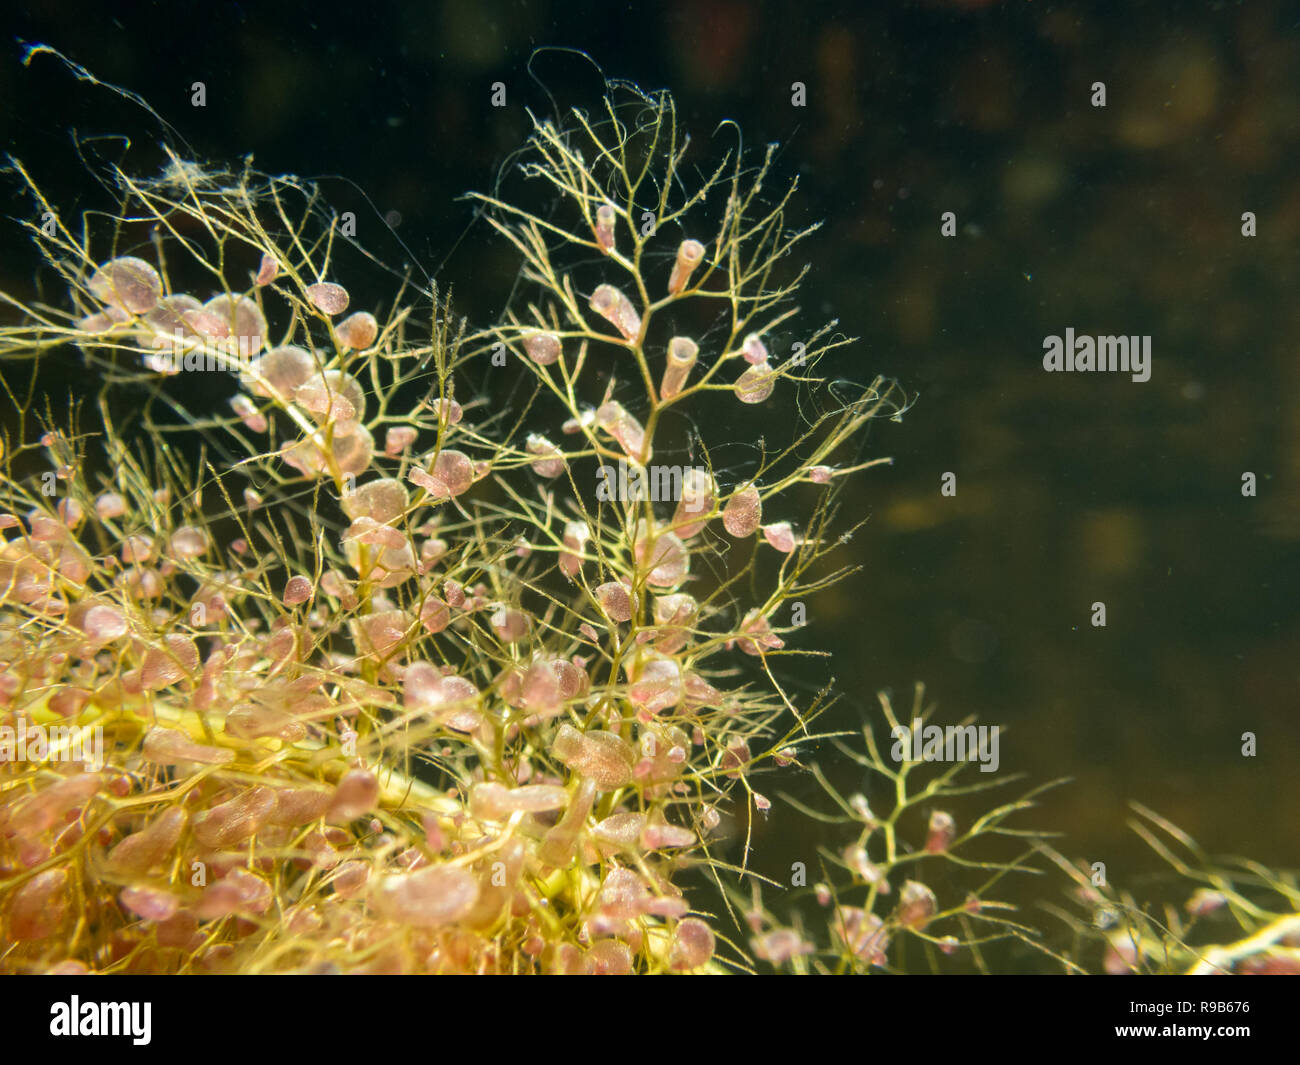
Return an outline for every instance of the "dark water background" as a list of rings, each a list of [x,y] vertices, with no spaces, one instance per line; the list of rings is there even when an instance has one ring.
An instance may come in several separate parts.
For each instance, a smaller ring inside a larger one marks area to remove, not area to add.
[[[882,372],[919,397],[903,423],[875,430],[871,449],[896,461],[853,482],[845,513],[871,516],[848,553],[864,572],[810,604],[807,642],[829,648],[844,697],[834,724],[856,728],[881,687],[906,695],[919,679],[950,715],[1003,725],[1002,768],[1074,781],[1046,798],[1037,823],[1060,830],[1067,855],[1106,862],[1115,881],[1160,868],[1125,822],[1131,798],[1162,812],[1215,852],[1245,854],[1276,866],[1299,866],[1300,618],[1295,607],[1300,508],[1300,181],[1300,11],[1275,0],[1194,5],[955,2],[832,5],[702,0],[643,5],[524,2],[200,7],[142,3],[115,20],[98,5],[51,2],[33,13],[0,15],[0,122],[5,140],[63,203],[81,192],[67,134],[151,129],[137,110],[74,81],[51,60],[23,69],[14,36],[51,43],[107,81],[141,92],[206,159],[233,163],[251,151],[262,170],[346,177],[325,184],[334,207],[358,212],[362,240],[392,262],[404,254],[376,217],[386,215],[421,265],[455,284],[458,308],[480,325],[498,315],[513,276],[513,260],[454,197],[487,183],[529,129],[523,106],[550,110],[526,66],[536,46],[565,45],[590,52],[608,74],[672,92],[703,153],[718,119],[736,119],[751,144],[783,141],[782,172],[802,175],[795,216],[827,222],[801,253],[813,266],[803,302],[810,320],[834,316],[859,341],[832,370],[863,382]],[[1042,340],[1069,327],[1081,334],[1151,335],[1153,376],[1044,374]],[[549,53],[532,66],[562,103],[595,107],[600,85],[590,63]],[[771,873],[809,846],[806,826],[778,813],[765,829]],[[35,262],[12,228],[0,238],[2,287],[25,291]],[[957,213],[959,236],[940,237],[941,212]],[[193,81],[206,82],[208,107],[189,106]],[[1241,212],[1256,212],[1259,236],[1241,236]],[[488,106],[494,81],[507,85],[508,107]],[[1242,732],[1258,734],[1258,756],[1240,756]],[[958,474],[956,498],[939,495],[943,472]],[[793,81],[807,83],[808,106],[791,107]],[[26,209],[7,187],[0,202],[8,216]],[[1090,625],[1092,602],[1106,602],[1107,627]],[[1258,497],[1242,498],[1244,472],[1258,476]],[[1088,102],[1095,81],[1108,89],[1105,109]]]

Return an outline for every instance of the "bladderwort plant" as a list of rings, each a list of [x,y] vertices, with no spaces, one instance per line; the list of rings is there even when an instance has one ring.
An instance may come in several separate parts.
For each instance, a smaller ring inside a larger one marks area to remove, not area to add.
[[[827,801],[813,806],[789,794],[781,797],[793,810],[832,828],[833,845],[819,848],[819,878],[783,901],[779,909],[794,917],[786,920],[764,905],[762,884],[752,884],[748,905],[739,889],[732,894],[751,931],[751,953],[768,964],[799,973],[864,973],[877,969],[898,972],[995,972],[1014,962],[986,957],[990,948],[1020,948],[1040,965],[1080,971],[1078,964],[1048,947],[1039,931],[1017,916],[1017,905],[998,897],[1001,883],[1012,874],[1038,874],[1035,860],[1046,845],[1047,833],[1015,826],[1015,815],[1034,807],[1036,797],[1061,782],[1045,783],[1009,801],[989,803],[989,793],[1019,781],[1020,775],[972,775],[969,761],[925,761],[919,751],[891,747],[899,733],[915,722],[936,722],[935,706],[926,703],[924,686],[916,686],[910,714],[901,722],[888,693],[878,695],[885,740],[868,724],[852,744],[839,735],[829,741],[842,760],[858,768],[871,800],[862,791],[845,795],[816,762],[809,768]],[[964,730],[974,743],[975,725],[967,720],[949,728]],[[799,907],[805,896],[816,900],[810,920],[807,906]],[[963,824],[966,810],[980,810]]]
[[[1100,958],[1099,970],[1110,974],[1265,975],[1300,975],[1300,886],[1294,873],[1279,872],[1251,859],[1211,857],[1191,836],[1159,814],[1134,801],[1129,825],[1173,871],[1137,897],[1131,889],[1121,889],[1086,864],[1072,865],[1049,847],[1044,851],[1073,881],[1068,907],[1045,906],[1069,928],[1072,940],[1067,952],[1077,958]]]
[[[445,294],[400,280],[390,305],[353,308],[354,277],[376,266],[308,181],[202,166],[170,148],[162,175],[146,179],[113,162],[98,177],[116,204],[72,223],[19,160],[11,168],[31,197],[25,227],[54,276],[52,301],[2,297],[18,322],[0,329],[0,366],[6,398],[0,517],[0,967],[9,972],[627,973],[937,969],[946,959],[982,970],[985,944],[1011,938],[1041,949],[1037,934],[992,895],[1004,876],[1027,870],[1043,839],[1009,824],[1037,792],[957,822],[953,805],[991,785],[954,767],[890,761],[867,728],[860,743],[814,729],[834,697],[788,681],[790,663],[818,655],[799,632],[804,604],[852,571],[830,557],[854,530],[838,527],[839,486],[885,459],[861,459],[866,428],[908,408],[902,389],[883,378],[858,388],[816,377],[819,362],[850,339],[799,323],[792,254],[814,230],[788,224],[797,184],[775,182],[775,149],[726,148],[701,170],[669,97],[613,83],[598,115],[539,120],[512,173],[474,203],[523,264],[510,304],[496,327],[471,331]],[[846,839],[822,853],[805,918],[765,910],[762,893],[802,891],[754,872],[753,833],[790,774],[811,770],[826,790]],[[888,806],[840,794],[810,756],[836,747],[887,784]],[[697,427],[784,400],[799,414],[761,423],[756,446],[712,439]],[[103,382],[91,400],[58,412],[47,382],[84,370]],[[979,851],[998,836],[1014,845],[1006,855]],[[179,387],[204,374],[199,403]],[[899,725],[886,698],[881,724]]]

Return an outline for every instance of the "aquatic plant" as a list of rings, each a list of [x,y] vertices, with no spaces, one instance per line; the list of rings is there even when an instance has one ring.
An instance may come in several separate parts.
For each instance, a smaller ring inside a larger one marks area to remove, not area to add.
[[[763,904],[761,886],[754,884],[744,915],[750,929],[752,954],[777,968],[804,973],[994,971],[986,954],[996,946],[1020,946],[1040,964],[1058,963],[1077,970],[1071,959],[1055,954],[1038,931],[1017,915],[1018,905],[998,897],[1003,881],[1013,874],[1039,875],[1038,859],[1049,834],[1019,825],[1017,815],[1033,807],[1038,796],[1059,782],[1043,784],[1011,800],[989,804],[986,794],[1019,781],[1016,773],[971,779],[972,760],[928,761],[920,749],[899,747],[899,738],[916,725],[959,731],[976,745],[976,727],[970,721],[939,727],[935,706],[926,704],[924,687],[917,685],[909,713],[901,721],[888,694],[879,694],[882,743],[873,722],[864,726],[853,744],[835,736],[830,743],[842,760],[861,769],[864,788],[879,796],[873,803],[862,791],[845,796],[817,763],[810,767],[819,787],[831,803],[826,810],[783,795],[789,805],[812,820],[835,827],[836,846],[820,848],[819,881],[781,901],[783,917]],[[964,825],[953,812],[971,804],[980,810]],[[816,906],[798,905],[810,895]]]
[[[1212,857],[1189,835],[1167,819],[1140,804],[1131,803],[1135,815],[1128,824],[1173,871],[1160,888],[1146,888],[1142,898],[1107,881],[1103,872],[1071,864],[1049,847],[1044,850],[1072,880],[1071,908],[1047,907],[1072,930],[1071,955],[1089,961],[1100,955],[1100,970],[1112,974],[1185,974],[1192,975],[1253,974],[1295,975],[1300,972],[1300,889],[1293,874],[1285,874],[1250,859]]]
[[[874,463],[855,458],[867,423],[905,408],[902,392],[882,379],[848,394],[811,376],[826,352],[849,342],[830,325],[790,335],[802,273],[784,262],[812,228],[790,229],[785,215],[796,185],[769,199],[773,155],[727,151],[694,182],[671,97],[615,86],[598,120],[575,111],[565,128],[538,119],[520,173],[544,186],[551,205],[543,216],[495,193],[477,196],[485,218],[523,257],[522,284],[499,326],[472,333],[440,293],[406,285],[383,314],[353,308],[344,263],[356,248],[310,184],[291,177],[211,171],[172,151],[163,176],[146,180],[111,166],[118,207],[74,230],[19,161],[35,210],[25,225],[67,293],[55,306],[5,297],[23,319],[0,333],[14,427],[6,431],[0,507],[0,694],[10,746],[0,776],[0,872],[6,969],[45,971],[689,971],[746,961],[676,884],[681,869],[702,864],[720,879],[729,866],[711,852],[723,817],[751,819],[769,806],[753,775],[812,746],[825,692],[803,705],[782,684],[772,659],[797,652],[789,608],[845,574],[823,564],[842,534],[831,532],[838,483]],[[791,441],[721,470],[686,411],[715,402],[753,405],[797,388],[806,417]],[[60,420],[39,384],[51,358],[76,353],[106,384],[92,405]],[[221,388],[237,373],[235,395],[185,404],[175,379],[206,371]],[[775,335],[799,338],[785,359],[772,350]],[[662,466],[693,446],[699,464]]]
[[[820,655],[802,630],[808,602],[853,571],[830,557],[854,531],[837,523],[842,481],[885,460],[860,457],[868,425],[906,410],[906,395],[884,378],[858,387],[817,377],[818,363],[850,338],[801,322],[795,300],[805,273],[787,260],[816,227],[790,228],[796,182],[777,183],[774,148],[745,153],[738,136],[701,170],[668,95],[613,84],[599,114],[535,121],[516,168],[475,201],[484,223],[523,260],[512,300],[495,327],[474,331],[442,292],[401,277],[390,305],[354,306],[379,268],[309,181],[201,166],[173,149],[160,176],[144,179],[119,162],[96,174],[116,204],[73,225],[19,160],[10,161],[33,206],[23,224],[55,277],[51,301],[0,295],[19,320],[0,329],[0,383],[9,402],[0,448],[0,968],[12,972],[574,972],[861,971],[990,967],[985,951],[1008,940],[1073,970],[997,893],[1008,874],[1030,871],[1046,837],[1014,822],[1042,789],[956,817],[957,806],[1015,778],[967,781],[963,767],[886,757],[870,725],[859,739],[816,730],[833,690],[790,683],[794,665]],[[776,801],[846,833],[812,872],[777,882],[753,870],[752,829]],[[835,750],[883,787],[882,798],[842,794],[814,756]],[[817,810],[782,789],[809,771],[832,803]],[[89,397],[55,411],[74,365]],[[882,696],[880,726],[899,727],[890,699]],[[910,720],[932,718],[918,688]]]

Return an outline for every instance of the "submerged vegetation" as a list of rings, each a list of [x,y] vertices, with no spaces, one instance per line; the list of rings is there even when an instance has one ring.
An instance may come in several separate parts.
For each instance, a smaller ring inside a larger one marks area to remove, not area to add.
[[[802,273],[787,260],[813,230],[788,224],[795,184],[776,189],[773,149],[696,161],[669,97],[615,84],[598,115],[538,121],[513,179],[474,201],[523,263],[512,300],[498,325],[478,331],[456,316],[450,297],[403,281],[387,309],[355,309],[352,271],[374,266],[311,185],[296,178],[208,170],[174,152],[162,177],[145,181],[118,164],[105,176],[118,207],[73,224],[18,161],[34,210],[24,224],[60,281],[54,303],[5,298],[22,320],[0,331],[6,397],[0,522],[0,969],[11,972],[624,972],[989,970],[984,954],[998,940],[1031,946],[1044,968],[1079,972],[1103,933],[1112,956],[1167,970],[1243,956],[1184,949],[1184,925],[1145,916],[1130,897],[1093,892],[1109,923],[1071,917],[1073,948],[1058,952],[998,894],[1008,874],[1054,869],[1044,836],[1018,824],[1040,790],[994,802],[962,825],[950,805],[1014,779],[892,757],[869,726],[858,739],[818,728],[833,695],[788,683],[790,662],[818,654],[801,630],[807,603],[852,572],[831,558],[853,530],[839,521],[838,487],[883,460],[860,457],[868,425],[908,408],[903,390],[883,378],[858,387],[817,377],[819,362],[850,339],[796,317]],[[785,884],[751,870],[752,830],[778,801],[846,834]],[[815,752],[840,752],[885,786],[886,804],[841,794],[816,764]],[[44,384],[53,359],[103,380],[92,402],[60,415]],[[764,421],[757,445],[739,448],[700,427],[781,400],[795,413]],[[1282,920],[1214,873],[1205,881],[1252,936]],[[825,809],[782,797],[783,779],[811,771],[828,795]],[[175,387],[194,373],[210,374],[199,404]],[[1294,954],[1292,928],[1261,949]],[[900,726],[889,699],[881,698],[881,728]],[[908,720],[931,717],[919,690]],[[1289,914],[1296,891],[1272,877]]]

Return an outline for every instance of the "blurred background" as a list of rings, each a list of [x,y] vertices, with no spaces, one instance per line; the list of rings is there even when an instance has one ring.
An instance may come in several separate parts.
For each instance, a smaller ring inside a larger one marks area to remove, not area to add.
[[[1158,2],[1067,4],[988,0],[874,4],[705,0],[595,5],[537,0],[293,5],[136,3],[115,19],[103,6],[49,0],[0,16],[0,123],[5,143],[62,204],[86,194],[68,134],[131,133],[146,158],[161,132],[140,109],[40,58],[24,69],[19,39],[49,43],[105,81],[141,93],[203,160],[320,177],[332,206],[357,212],[361,242],[399,269],[406,261],[454,286],[458,309],[482,326],[501,313],[516,263],[457,196],[489,185],[530,128],[524,108],[598,107],[601,74],[674,91],[701,165],[733,140],[714,131],[720,119],[736,120],[750,145],[781,141],[780,174],[801,177],[793,218],[827,223],[799,253],[813,266],[802,300],[810,325],[831,317],[860,342],[839,354],[831,373],[864,382],[885,373],[917,398],[903,422],[873,429],[869,451],[895,460],[853,481],[844,513],[870,517],[841,559],[865,567],[849,582],[812,600],[801,645],[827,647],[843,698],[831,724],[850,729],[871,718],[876,690],[891,689],[905,706],[918,679],[947,716],[1002,725],[1001,768],[1074,781],[1047,796],[1035,823],[1060,830],[1063,853],[1107,864],[1112,881],[1130,883],[1161,865],[1125,824],[1129,799],[1154,807],[1216,853],[1244,854],[1276,866],[1299,866],[1300,616],[1295,607],[1300,510],[1300,276],[1300,14],[1281,0],[1201,4],[1186,12]],[[1070,327],[1080,334],[1151,335],[1154,366],[1146,384],[1120,374],[1045,374],[1042,339]],[[808,842],[805,823],[774,810],[758,867],[777,876]],[[7,221],[0,242],[1,287],[28,291],[37,261]],[[0,192],[4,215],[25,215],[27,203],[8,183]],[[827,772],[850,790],[862,784],[828,755]],[[489,106],[493,82],[506,85],[507,107]],[[940,495],[941,475],[957,474],[957,496]],[[807,85],[807,106],[792,107],[792,82]],[[193,82],[206,84],[206,107],[190,106]],[[1244,211],[1257,215],[1258,236],[1241,235]],[[945,211],[956,213],[957,236],[940,236]],[[1106,107],[1091,106],[1093,82],[1106,84]],[[1106,628],[1090,624],[1096,601],[1107,604]],[[1258,735],[1257,756],[1241,756],[1246,731]],[[1242,497],[1245,472],[1258,477],[1258,496]]]

